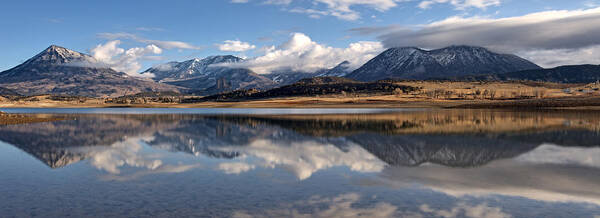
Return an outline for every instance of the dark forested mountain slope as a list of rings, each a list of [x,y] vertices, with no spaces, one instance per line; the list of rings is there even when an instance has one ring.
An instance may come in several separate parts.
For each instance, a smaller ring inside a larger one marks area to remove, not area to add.
[[[548,69],[542,69],[519,71],[500,74],[494,74],[474,76],[471,76],[460,78],[466,80],[491,80],[500,81],[523,80],[562,83],[591,83],[600,81],[600,65],[574,65],[570,66],[564,66]]]

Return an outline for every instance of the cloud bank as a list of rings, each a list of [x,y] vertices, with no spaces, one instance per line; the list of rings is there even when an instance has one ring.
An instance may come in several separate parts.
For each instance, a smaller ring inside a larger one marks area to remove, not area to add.
[[[599,62],[598,57],[600,41],[600,28],[592,28],[600,26],[600,8],[583,10],[558,10],[535,13],[514,17],[500,18],[496,19],[479,17],[451,17],[440,21],[418,26],[414,29],[398,26],[357,28],[350,31],[365,34],[377,34],[385,47],[417,46],[424,48],[438,48],[458,44],[473,45],[487,47],[500,52],[516,53],[530,59],[534,59],[540,65],[548,67],[569,64],[575,64],[579,62]]]
[[[312,72],[326,68],[331,68],[344,61],[350,61],[350,68],[357,68],[384,50],[382,44],[378,42],[367,41],[363,41],[352,43],[346,48],[336,48],[315,42],[309,37],[302,33],[293,33],[288,41],[278,46],[272,46],[263,48],[264,54],[250,59],[244,62],[228,64],[222,66],[249,68],[258,73],[265,74],[280,70],[286,70],[308,72]]]

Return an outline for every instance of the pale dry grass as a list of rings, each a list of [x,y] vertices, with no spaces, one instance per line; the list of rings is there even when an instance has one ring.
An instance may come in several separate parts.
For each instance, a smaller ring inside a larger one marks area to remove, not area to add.
[[[550,88],[552,85],[546,87],[542,86],[538,86],[528,85],[521,83],[493,82],[444,82],[422,81],[417,81],[415,82],[400,82],[397,84],[422,87],[421,91],[417,93],[413,93],[413,97],[444,99],[482,100],[486,99],[491,100],[521,99],[524,98],[550,98],[574,96],[581,93],[574,92],[572,93],[567,93],[564,88]],[[579,88],[570,88],[575,89]]]
[[[382,95],[362,94],[350,94],[344,93],[336,95],[305,97],[294,97],[232,102],[206,102],[190,104],[166,103],[132,103],[126,104],[104,103],[104,99],[96,99],[90,98],[83,101],[56,101],[48,99],[48,95],[29,97],[16,101],[0,98],[0,107],[80,108],[101,107],[144,107],[155,108],[159,107],[174,108],[433,108],[450,107],[462,105],[493,104],[525,99],[546,99],[593,96],[600,96],[600,84],[576,85],[570,85],[545,83],[529,84],[516,82],[512,83],[506,82],[446,82],[424,81],[406,81],[397,84],[423,88],[419,91],[408,93],[397,92],[393,94]]]

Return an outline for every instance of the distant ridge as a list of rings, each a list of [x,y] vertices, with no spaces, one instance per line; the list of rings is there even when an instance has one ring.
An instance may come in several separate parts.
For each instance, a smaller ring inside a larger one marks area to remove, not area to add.
[[[470,76],[459,78],[461,80],[489,80],[500,81],[523,80],[544,82],[565,83],[592,83],[600,81],[600,65],[571,65],[569,66],[564,66],[548,69],[541,69],[520,71],[500,74],[494,74],[474,76]]]
[[[391,94],[397,92],[411,92],[419,90],[421,88],[397,84],[391,81],[361,82],[345,78],[333,77],[316,77],[303,79],[293,84],[271,89],[264,91],[254,89],[248,90],[241,90],[193,99],[188,99],[183,103],[189,103],[209,101],[236,101],[256,99],[263,99],[283,97],[316,96],[320,95],[347,94]]]
[[[294,84],[299,85],[313,85],[332,84],[341,84],[348,83],[346,84],[355,83],[359,83],[359,81],[341,77],[314,77],[310,78],[306,78],[301,80]]]

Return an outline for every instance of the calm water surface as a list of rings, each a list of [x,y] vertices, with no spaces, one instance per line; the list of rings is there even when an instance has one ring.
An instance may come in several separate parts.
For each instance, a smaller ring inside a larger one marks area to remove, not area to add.
[[[30,113],[35,116],[60,116],[65,120],[53,122],[0,126],[0,217],[147,217],[422,217],[600,217],[600,112],[565,111],[415,110],[313,109],[140,109],[0,109],[12,113]]]

